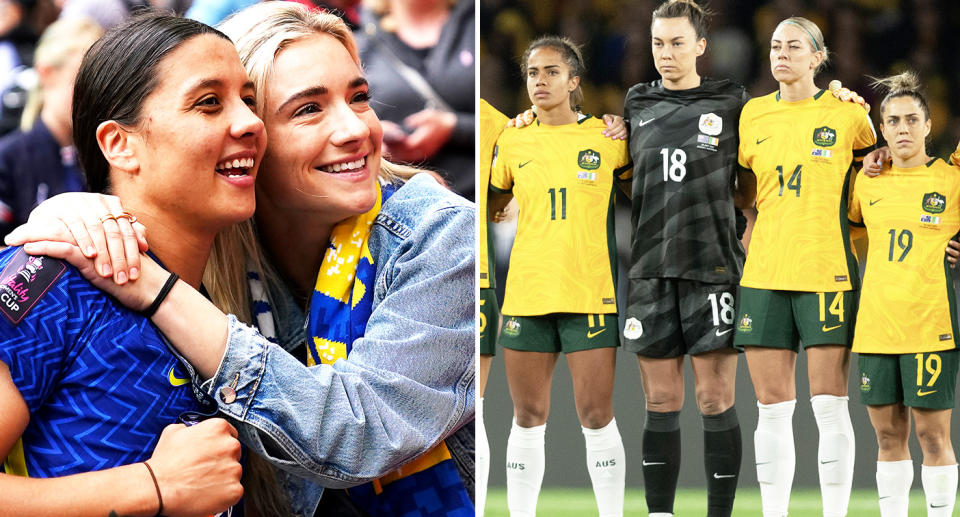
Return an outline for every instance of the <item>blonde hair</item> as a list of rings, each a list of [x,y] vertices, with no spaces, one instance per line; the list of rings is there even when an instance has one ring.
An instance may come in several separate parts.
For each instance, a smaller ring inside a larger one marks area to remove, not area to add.
[[[255,86],[257,113],[262,118],[265,105],[265,87],[277,55],[293,42],[317,34],[327,34],[341,42],[353,60],[361,67],[357,46],[351,31],[341,19],[333,14],[309,11],[305,6],[291,2],[262,2],[241,10],[225,20],[217,28],[227,35],[235,44],[242,63]],[[268,299],[283,282],[280,274],[271,265],[257,236],[254,223],[251,219],[220,231],[215,239],[204,275],[203,283],[210,288],[211,299],[221,310],[234,314],[242,321],[251,325],[255,324],[250,306],[251,300],[247,275],[248,267],[258,274],[265,286]],[[251,457],[245,473],[245,484],[249,479],[252,490],[247,492],[247,504],[255,507],[260,515],[291,515],[289,500],[277,481],[273,467],[254,453]],[[378,177],[391,182],[403,181],[424,170],[389,162],[382,157]],[[322,66],[322,59],[317,66]]]
[[[815,23],[804,17],[794,16],[781,21],[777,26],[777,28],[785,24],[791,24],[800,27],[809,37],[811,49],[815,52],[822,52],[823,58],[814,73],[818,73],[829,64],[830,54],[821,31]]]
[[[923,110],[926,120],[930,120],[930,114],[927,102],[920,90],[921,86],[919,78],[915,72],[909,70],[900,74],[883,78],[873,78],[872,86],[880,90],[886,90],[887,94],[882,101],[880,107],[881,116],[882,115],[889,100],[897,97],[906,96],[913,98]]]
[[[84,52],[97,40],[102,36],[104,32],[101,26],[89,18],[79,17],[58,20],[49,26],[43,33],[34,54],[34,67],[38,68],[42,66],[57,68],[63,66],[73,55]],[[20,129],[25,132],[31,130],[43,107],[43,92],[41,83],[38,81],[29,92],[20,121]]]

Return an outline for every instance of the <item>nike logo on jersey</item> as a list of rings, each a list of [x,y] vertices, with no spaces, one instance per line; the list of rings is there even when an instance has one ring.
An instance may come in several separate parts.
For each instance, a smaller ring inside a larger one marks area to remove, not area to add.
[[[602,333],[607,329],[605,328],[598,331],[594,332],[587,331],[587,338],[590,339]]]
[[[937,390],[924,391],[920,389],[918,389],[917,394],[918,397],[922,397],[936,392]]]
[[[530,163],[533,160],[529,160],[525,162],[519,164],[518,168],[522,168],[526,165]]]
[[[716,479],[732,478],[736,476],[733,474],[725,475],[721,475],[717,473],[714,473],[713,477]]]
[[[645,121],[641,119],[641,120],[638,121],[638,127],[641,127],[657,119],[655,118],[657,117],[653,118],[652,118]]]
[[[665,465],[667,463],[663,462],[649,462],[645,460],[642,460],[642,465],[645,466]]]
[[[870,200],[869,203],[870,206],[872,206],[877,203],[883,198],[875,200]]]
[[[828,327],[825,325],[822,326],[822,331],[824,332],[828,332],[836,329],[841,327],[843,325],[838,325],[830,327]]]
[[[762,143],[772,137],[767,137],[765,138],[756,140],[756,144],[758,145]]]
[[[729,328],[723,331],[720,331],[720,329],[716,329],[715,334],[719,337],[728,333],[734,329],[731,328]]]
[[[190,378],[179,378],[175,376],[174,371],[174,367],[171,367],[168,373],[168,380],[172,386],[180,386],[186,384],[190,382]]]

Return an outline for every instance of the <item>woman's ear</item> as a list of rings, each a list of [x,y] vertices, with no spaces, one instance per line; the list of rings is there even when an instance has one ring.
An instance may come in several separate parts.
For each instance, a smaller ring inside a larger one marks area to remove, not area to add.
[[[116,121],[111,120],[103,122],[97,127],[96,134],[98,144],[106,160],[110,166],[124,172],[134,174],[139,171],[140,165],[131,146],[133,134],[129,132]]]

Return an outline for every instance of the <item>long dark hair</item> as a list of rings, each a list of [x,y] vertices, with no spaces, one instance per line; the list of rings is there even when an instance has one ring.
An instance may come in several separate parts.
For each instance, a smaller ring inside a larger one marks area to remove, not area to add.
[[[126,127],[133,127],[139,124],[143,102],[158,85],[157,67],[164,57],[188,40],[198,35],[213,34],[230,41],[223,33],[203,23],[161,12],[147,10],[112,28],[89,49],[84,57],[75,83],[72,112],[74,141],[89,190],[93,192],[106,192],[110,189],[109,166],[98,145],[96,134],[97,127],[103,122],[113,120]]]

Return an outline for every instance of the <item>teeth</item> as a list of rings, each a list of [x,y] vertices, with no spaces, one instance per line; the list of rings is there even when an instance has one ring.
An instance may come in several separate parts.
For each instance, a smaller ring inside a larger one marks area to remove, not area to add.
[[[348,162],[343,162],[319,167],[320,170],[325,172],[336,173],[342,171],[359,169],[365,165],[365,157],[354,161]]]
[[[220,171],[219,170],[245,168],[243,169],[251,168],[254,163],[254,158],[245,158],[243,159],[235,159],[231,161],[227,160],[216,165],[215,170]]]

